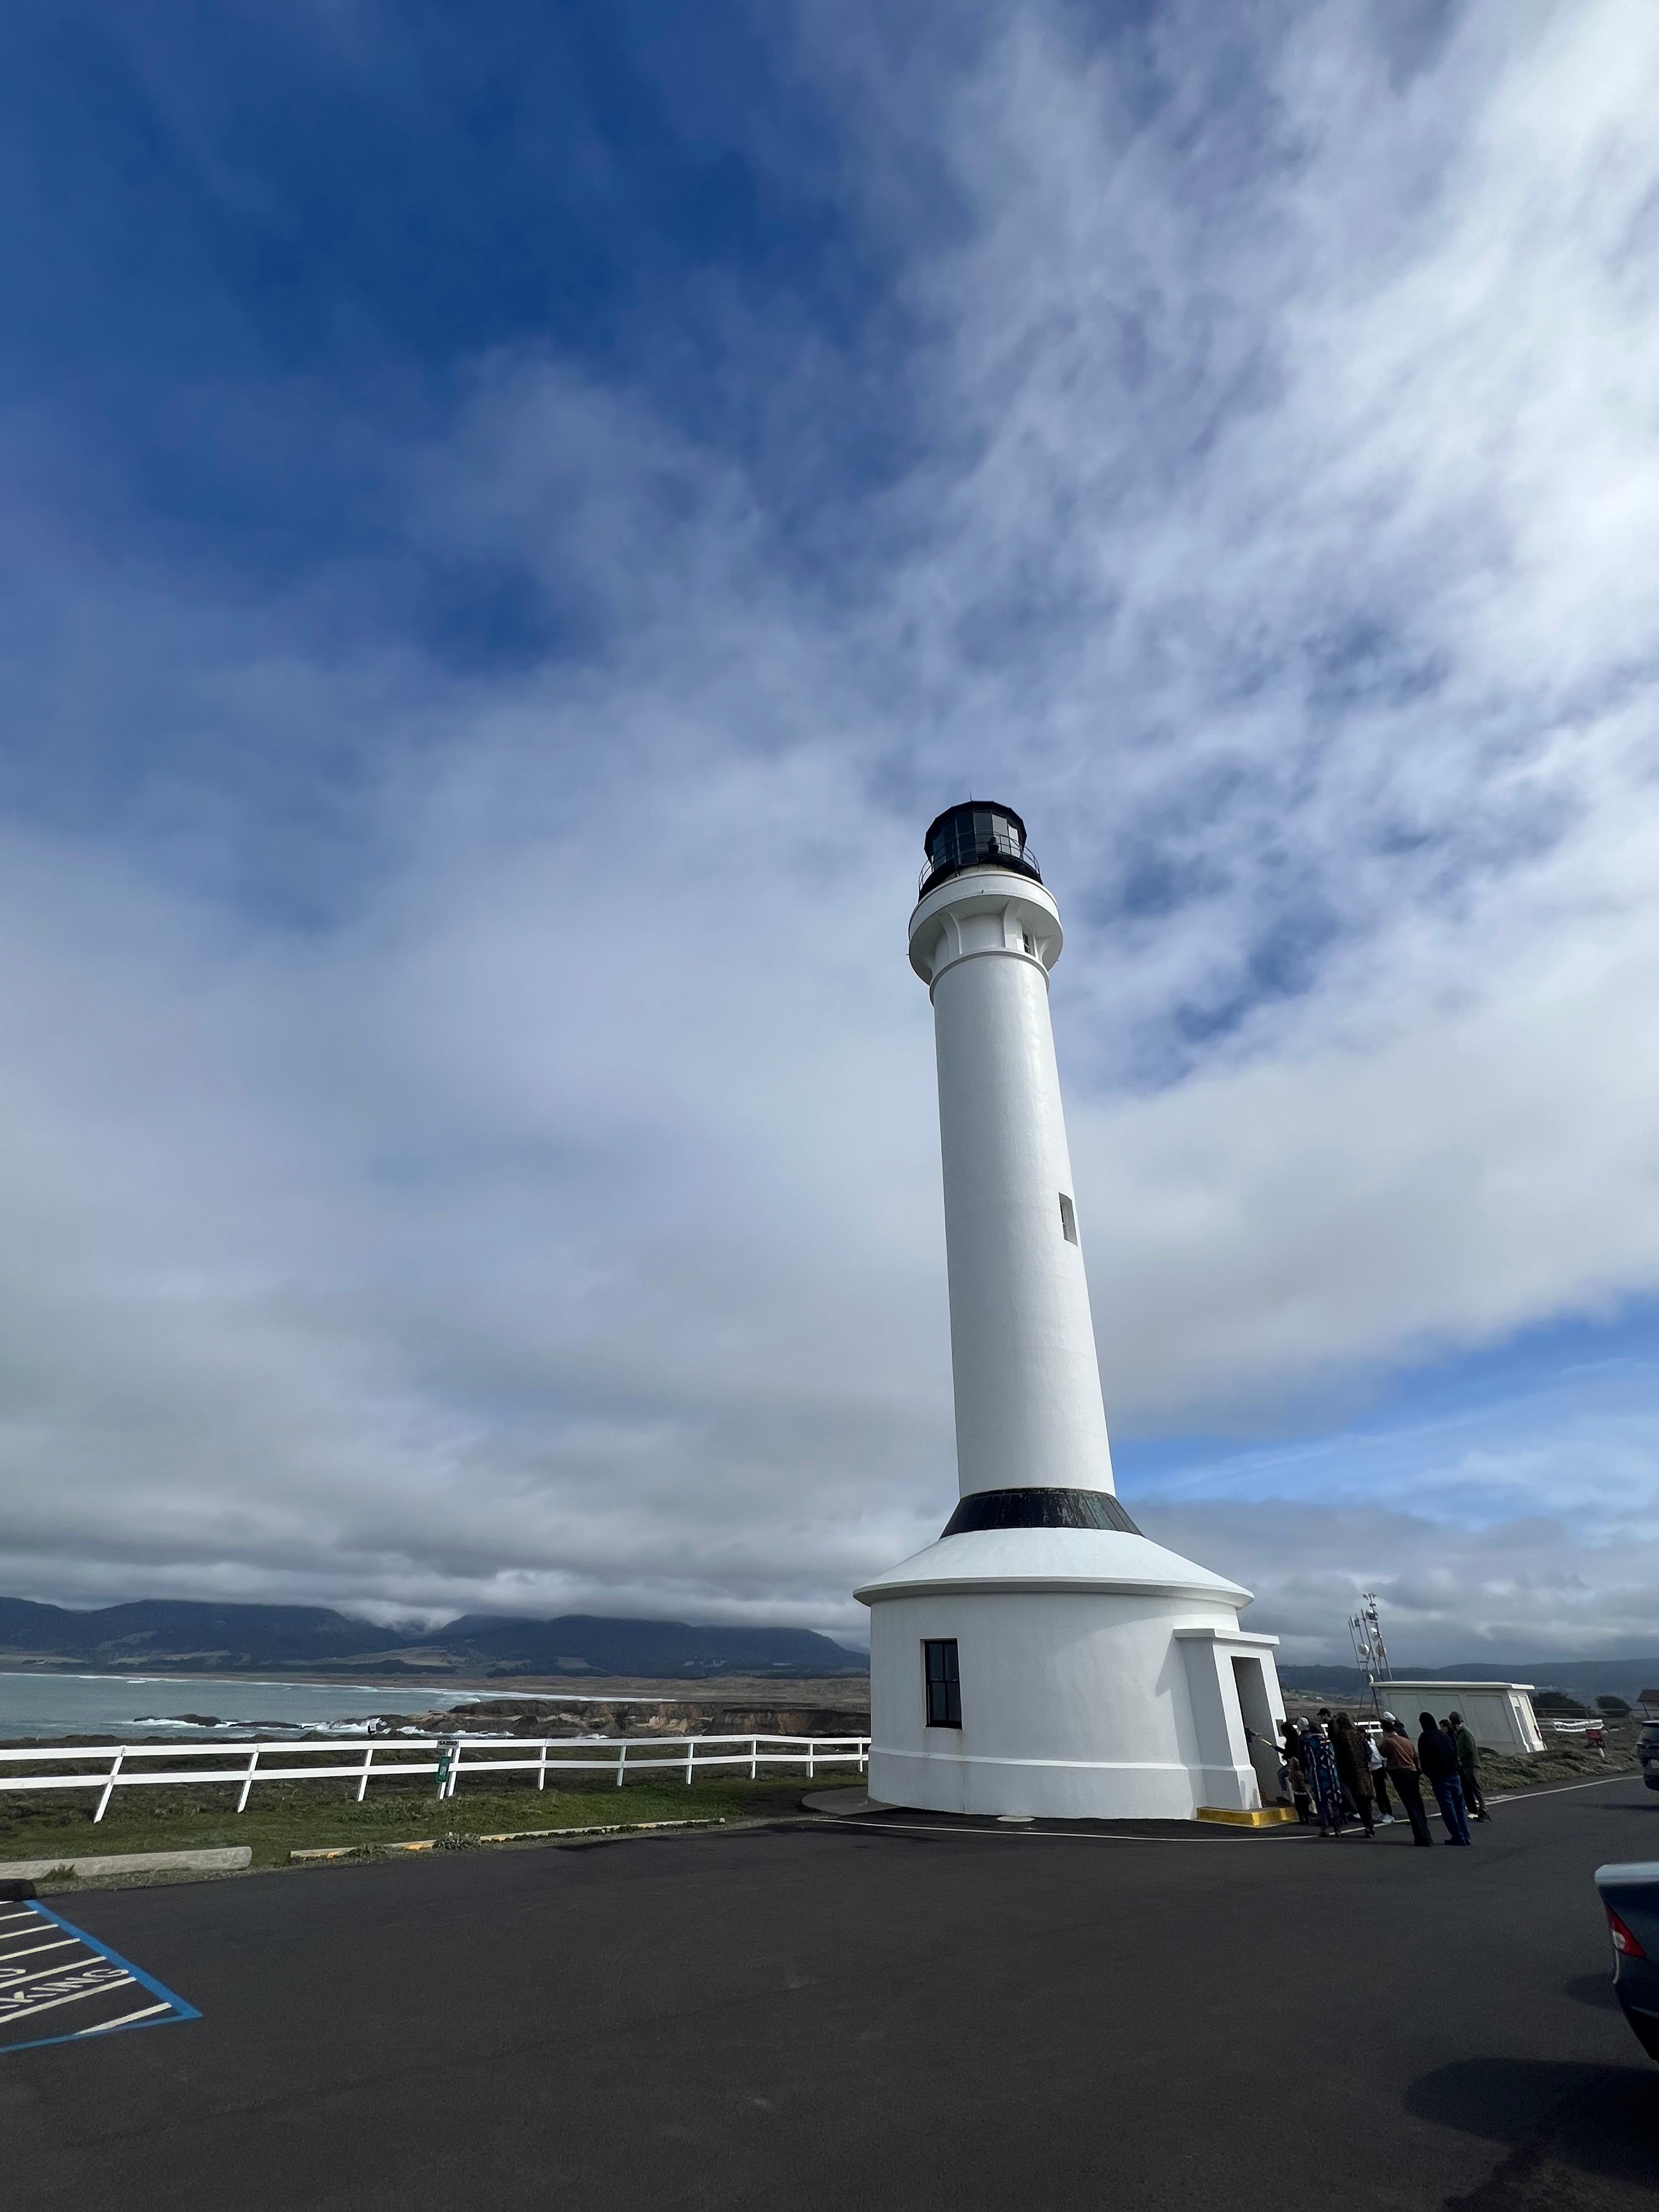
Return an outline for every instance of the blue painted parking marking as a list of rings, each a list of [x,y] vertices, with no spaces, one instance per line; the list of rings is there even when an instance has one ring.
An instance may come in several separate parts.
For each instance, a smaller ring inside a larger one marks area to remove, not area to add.
[[[36,1900],[0,1903],[0,2054],[200,2017],[196,2008],[132,1963]]]

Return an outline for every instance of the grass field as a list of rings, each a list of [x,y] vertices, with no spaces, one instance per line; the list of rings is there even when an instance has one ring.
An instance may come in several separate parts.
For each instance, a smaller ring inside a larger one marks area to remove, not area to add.
[[[293,1850],[340,1845],[365,1847],[450,1834],[460,1837],[543,1828],[645,1824],[668,1820],[771,1818],[797,1812],[808,1783],[803,1768],[750,1781],[745,1773],[684,1780],[665,1773],[617,1786],[593,1776],[538,1790],[533,1775],[471,1782],[464,1772],[455,1797],[439,1802],[432,1778],[374,1783],[362,1804],[350,1782],[256,1784],[246,1813],[236,1814],[239,1783],[166,1785],[117,1792],[102,1822],[94,1824],[97,1792],[0,1795],[0,1861],[246,1844],[255,1866],[283,1864]],[[859,1779],[853,1770],[830,1769],[817,1777],[818,1786]]]
[[[1557,1736],[1545,1725],[1546,1752],[1532,1758],[1483,1753],[1480,1769],[1482,1786],[1489,1791],[1503,1791],[1637,1770],[1636,1745],[1642,1724],[1635,1720],[1607,1723],[1606,1727],[1606,1759],[1577,1736]]]

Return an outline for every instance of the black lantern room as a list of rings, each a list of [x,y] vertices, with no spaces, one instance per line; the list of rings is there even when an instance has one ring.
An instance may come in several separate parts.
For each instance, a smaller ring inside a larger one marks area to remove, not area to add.
[[[923,894],[944,879],[973,867],[996,866],[1041,881],[1040,870],[1026,847],[1024,822],[1012,809],[993,802],[967,801],[945,809],[930,825],[925,842],[927,861],[919,885]]]

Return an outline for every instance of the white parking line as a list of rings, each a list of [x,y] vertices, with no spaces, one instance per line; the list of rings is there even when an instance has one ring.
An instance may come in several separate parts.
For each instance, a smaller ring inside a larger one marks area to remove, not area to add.
[[[46,1905],[34,1900],[0,1917],[0,2057],[118,2030],[198,2019],[196,2009],[92,1936],[64,1920]],[[130,2008],[112,2018],[97,2018],[82,2029],[47,2021],[45,2033],[33,2031],[36,2017],[80,2003],[95,2014],[107,2013],[111,2002]],[[53,1963],[41,1968],[27,1967],[27,1961],[47,1952],[54,1954]]]
[[[3,2006],[16,1990],[27,1984],[54,1977],[61,1977],[70,1970],[70,1962],[59,1962],[51,1968],[36,1970],[29,1973],[8,1978],[0,1983],[0,2006]],[[94,1965],[80,1971],[88,1974],[102,1971]],[[102,1973],[102,1980],[108,1982],[108,1973]]]
[[[72,1991],[67,1995],[17,2008],[12,2016],[33,2020],[37,2014],[58,2008],[64,2004],[84,2000],[88,1996],[98,1995],[125,1982],[131,1983],[134,1978],[123,1974],[112,1981],[101,1982],[88,1989]]]
[[[49,1943],[33,1945],[27,1950],[7,1954],[3,1960],[0,1960],[0,1981],[9,1978],[8,1971],[12,1962],[20,1958],[35,1955],[46,1951],[63,1948],[74,1948],[76,1938],[63,1938]]]
[[[120,2028],[172,2010],[172,2006],[165,2002],[121,2016],[115,2020],[100,2023],[91,2027],[75,2032],[76,2039],[88,2038]]]
[[[1047,1840],[1147,1845],[1170,1844],[1210,1847],[1218,1840],[1214,1836],[1141,1836],[1083,1831],[1047,1830],[1035,1826],[961,1827],[871,1820],[860,1815],[848,1815],[834,1825],[847,1832],[902,1832],[944,1837],[965,1835],[993,1837],[1009,1841]],[[1287,1825],[1270,1832],[1286,1840],[1308,1832]],[[1238,1837],[1251,1832],[1235,1830]]]
[[[1494,1806],[1528,1802],[1533,1799],[1559,1794],[1569,1794],[1575,1791],[1638,1779],[1638,1776],[1626,1773],[1604,1777],[1576,1784],[1551,1786],[1492,1796],[1487,1801]]]

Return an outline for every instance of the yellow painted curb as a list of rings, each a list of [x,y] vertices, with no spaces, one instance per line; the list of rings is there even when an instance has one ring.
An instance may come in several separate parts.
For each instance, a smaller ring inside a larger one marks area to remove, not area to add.
[[[1199,1807],[1194,1816],[1200,1820],[1255,1828],[1262,1828],[1297,1820],[1297,1814],[1293,1808],[1276,1806],[1268,1808],[1251,1809]]]
[[[289,1855],[290,1863],[333,1860],[359,1856],[367,1851],[389,1851],[416,1852],[428,1851],[436,1848],[435,1838],[414,1841],[395,1841],[383,1844],[355,1845],[291,1850]]]

